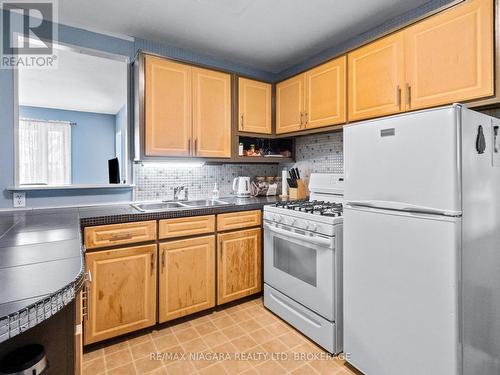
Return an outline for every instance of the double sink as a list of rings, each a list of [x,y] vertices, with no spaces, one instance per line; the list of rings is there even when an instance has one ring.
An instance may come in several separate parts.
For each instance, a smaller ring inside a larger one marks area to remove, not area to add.
[[[141,212],[150,212],[163,211],[183,209],[192,209],[210,207],[216,207],[221,206],[234,205],[234,202],[225,201],[217,199],[204,199],[200,200],[174,201],[169,201],[146,203],[131,204],[132,207]]]

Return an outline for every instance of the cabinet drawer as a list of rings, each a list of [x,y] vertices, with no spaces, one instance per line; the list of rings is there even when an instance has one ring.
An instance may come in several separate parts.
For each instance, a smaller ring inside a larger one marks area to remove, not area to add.
[[[178,237],[209,233],[213,233],[215,230],[215,215],[209,215],[207,216],[200,216],[169,219],[161,220],[159,223],[159,238],[161,239]]]
[[[217,218],[217,230],[222,231],[257,226],[261,225],[262,219],[261,210],[255,210],[253,211],[248,211],[236,212],[224,214],[219,214]]]
[[[84,228],[84,238],[86,247],[89,249],[133,243],[148,241],[152,241],[156,239],[156,221],[147,221],[126,223],[88,227]]]

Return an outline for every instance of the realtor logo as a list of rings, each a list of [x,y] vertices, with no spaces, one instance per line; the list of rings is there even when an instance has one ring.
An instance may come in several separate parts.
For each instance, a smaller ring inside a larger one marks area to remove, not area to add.
[[[1,18],[2,22],[1,29],[2,33],[0,50],[1,54],[0,59],[0,68],[16,68],[20,66],[38,68],[54,68],[57,57],[54,53],[53,43],[57,38],[57,3],[53,0],[34,1],[32,0],[6,0],[0,2],[0,8],[2,12]]]

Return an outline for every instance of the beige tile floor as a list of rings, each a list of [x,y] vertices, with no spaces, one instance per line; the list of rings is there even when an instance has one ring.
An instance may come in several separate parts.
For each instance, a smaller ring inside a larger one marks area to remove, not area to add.
[[[175,324],[159,329],[93,347],[84,354],[83,371],[84,375],[171,374],[249,374],[325,374],[346,375],[361,374],[347,366],[342,359],[329,357],[326,352],[263,307],[262,299],[258,298]]]

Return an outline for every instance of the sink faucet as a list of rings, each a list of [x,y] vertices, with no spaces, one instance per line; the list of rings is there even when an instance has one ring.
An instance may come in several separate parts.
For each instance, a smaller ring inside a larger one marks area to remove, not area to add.
[[[184,186],[176,186],[178,187],[174,187],[173,192],[174,190],[173,199],[174,201],[181,200],[188,200],[188,188]],[[179,199],[179,193],[182,191],[184,191],[184,197],[183,199]]]

